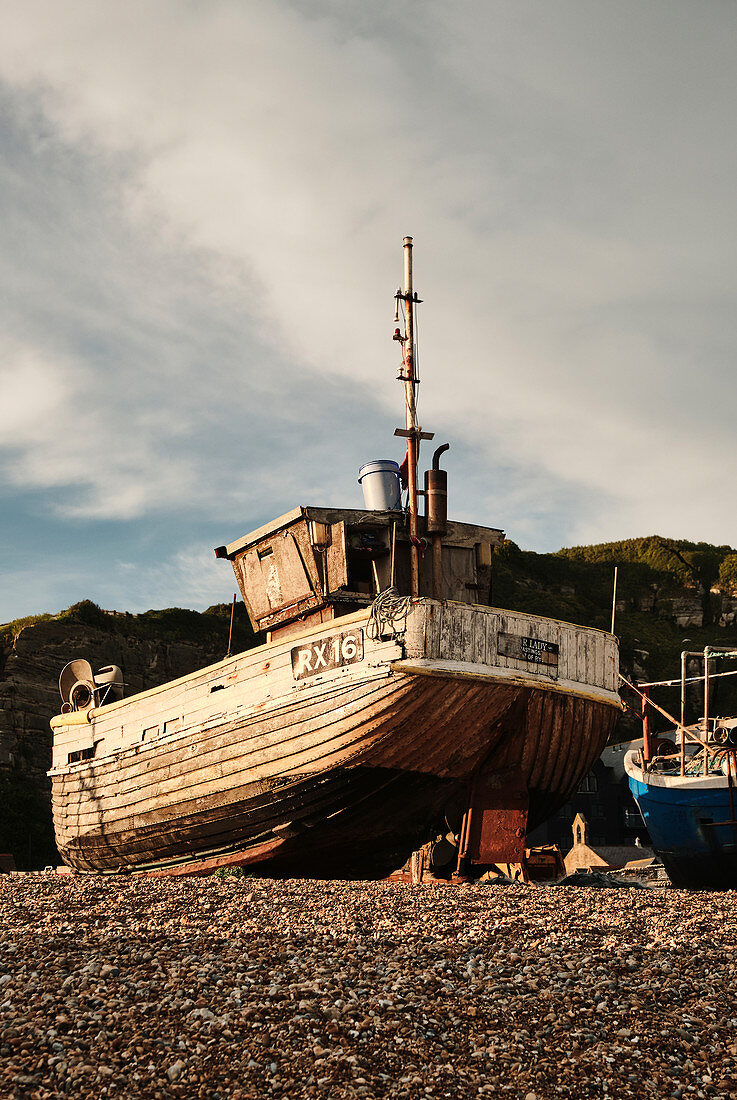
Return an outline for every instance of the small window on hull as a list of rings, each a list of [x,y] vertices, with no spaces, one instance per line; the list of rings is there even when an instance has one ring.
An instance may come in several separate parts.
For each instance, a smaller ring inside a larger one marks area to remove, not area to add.
[[[68,764],[71,764],[91,759],[95,756],[95,747],[93,746],[72,752],[68,754]]]

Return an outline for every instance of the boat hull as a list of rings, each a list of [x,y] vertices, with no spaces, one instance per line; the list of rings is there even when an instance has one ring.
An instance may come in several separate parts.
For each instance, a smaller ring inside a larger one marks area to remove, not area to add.
[[[727,778],[710,777],[700,783],[689,778],[682,784],[676,776],[668,784],[648,782],[647,774],[630,766],[628,770],[629,785],[647,828],[655,851],[661,860],[674,886],[695,890],[725,890],[737,888],[737,825],[733,824]]]
[[[530,827],[557,810],[600,754],[621,709],[601,670],[612,676],[607,654],[591,659],[588,680],[560,679],[497,656],[489,648],[501,625],[509,628],[509,614],[421,600],[410,616],[401,637],[370,637],[366,615],[340,620],[341,630],[361,631],[362,660],[299,681],[294,655],[304,645],[331,638],[329,626],[296,640],[238,656],[166,687],[83,715],[56,718],[52,798],[57,842],[64,861],[81,870],[116,870],[199,861],[203,868],[257,862],[275,873],[354,876],[384,874],[443,826],[448,805],[463,804],[471,778],[480,767],[491,773],[515,769],[530,790]],[[560,629],[566,625],[527,617],[525,629]],[[76,745],[89,745],[90,760],[75,760]],[[475,655],[464,629],[470,628],[477,660],[456,659]]]

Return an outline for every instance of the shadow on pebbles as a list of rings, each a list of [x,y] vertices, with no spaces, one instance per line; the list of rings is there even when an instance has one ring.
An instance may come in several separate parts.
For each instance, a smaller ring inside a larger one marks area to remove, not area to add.
[[[541,1100],[551,1097],[737,1097],[737,895],[510,886],[504,888],[265,880],[252,878],[167,880],[38,874],[0,878],[0,1095],[10,1097],[352,1097],[505,1097]]]

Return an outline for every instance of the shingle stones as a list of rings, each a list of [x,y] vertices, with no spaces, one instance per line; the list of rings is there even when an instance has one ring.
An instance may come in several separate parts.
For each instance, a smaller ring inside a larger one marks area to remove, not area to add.
[[[563,888],[410,886],[397,884],[259,880],[254,878],[168,880],[24,875],[0,878],[0,1096],[15,1097],[249,1098],[254,1097],[503,1097],[540,1100],[555,1097],[704,1097],[737,1100],[737,895]]]

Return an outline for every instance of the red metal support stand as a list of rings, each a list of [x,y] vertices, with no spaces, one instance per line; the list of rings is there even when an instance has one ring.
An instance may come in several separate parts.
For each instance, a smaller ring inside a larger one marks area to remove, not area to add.
[[[492,773],[480,772],[473,778],[460,838],[457,876],[462,876],[465,868],[481,865],[524,863],[529,794],[522,773],[518,768],[510,768],[500,772]]]

